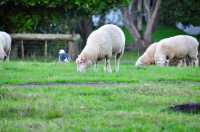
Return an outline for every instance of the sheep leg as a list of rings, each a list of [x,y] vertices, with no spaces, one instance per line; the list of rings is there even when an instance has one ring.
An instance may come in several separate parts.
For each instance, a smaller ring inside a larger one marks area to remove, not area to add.
[[[190,65],[191,66],[193,67],[194,65],[194,60],[192,58]]]
[[[183,66],[186,67],[187,67],[186,58],[184,58],[183,61]]]
[[[193,64],[193,60],[189,55],[186,60],[186,62],[188,66],[192,66]]]
[[[188,58],[189,62],[189,66],[193,66],[194,62],[194,60],[191,54],[190,56],[189,54]]]
[[[194,58],[196,59],[192,59],[193,64],[192,65],[196,67],[198,67],[199,63],[198,58]]]
[[[108,72],[111,73],[112,71],[110,63],[110,59],[107,60]]]
[[[188,55],[191,61],[190,62],[191,67],[192,66],[196,66],[196,68],[199,64],[197,63],[199,63],[198,60],[198,51],[194,51],[196,52],[193,52]]]
[[[176,66],[181,67],[185,67],[186,65],[185,59],[181,59],[178,61],[178,65]]]
[[[199,60],[197,58],[195,61],[195,66],[198,67],[199,65]]]
[[[198,66],[198,59],[192,58],[190,58],[190,64],[189,65],[193,67],[194,66]]]
[[[10,53],[11,49],[10,48],[7,52],[6,50],[6,58],[5,56],[4,61],[9,61],[10,57]]]
[[[8,57],[4,56],[3,61],[6,61],[6,58]]]
[[[165,67],[166,65],[168,68],[170,61],[169,59],[166,59],[165,63]]]
[[[183,61],[181,59],[180,61],[179,59],[178,64],[177,66],[180,67],[183,65]]]
[[[6,58],[8,62],[10,59],[10,49],[7,54],[7,58]]]
[[[117,59],[117,57],[115,57],[115,72],[118,72],[119,71],[119,67],[120,59]]]
[[[105,61],[104,71],[107,72],[111,73],[112,71],[110,64],[110,59],[106,58]]]
[[[118,72],[119,72],[120,59],[122,54],[120,53],[118,53],[115,57],[115,71]]]
[[[106,65],[107,61],[105,58],[104,68],[104,72],[107,72],[107,63]]]

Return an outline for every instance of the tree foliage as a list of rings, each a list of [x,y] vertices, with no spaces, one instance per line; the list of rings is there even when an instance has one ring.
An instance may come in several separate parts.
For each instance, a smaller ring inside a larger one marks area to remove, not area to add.
[[[200,25],[200,0],[165,0],[162,2],[161,9],[160,18],[160,22],[166,25],[173,25],[177,22],[182,22],[186,24],[191,23],[189,24]]]
[[[111,8],[128,2],[128,0],[127,1],[121,0],[4,0],[0,2],[0,23],[1,23],[0,27],[2,27],[11,32],[43,32],[42,26],[46,25],[50,27],[51,24],[55,24],[59,25],[59,24],[63,19],[61,18],[73,18],[74,16],[79,17],[85,17],[89,18],[93,14],[101,13]],[[59,30],[58,30],[57,32],[63,32]],[[54,32],[54,29],[52,29],[52,32]],[[7,14],[6,16],[4,15]]]

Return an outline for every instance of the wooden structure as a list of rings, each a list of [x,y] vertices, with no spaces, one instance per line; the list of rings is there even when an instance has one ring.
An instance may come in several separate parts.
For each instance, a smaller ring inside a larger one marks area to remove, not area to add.
[[[73,59],[75,55],[76,56],[77,53],[73,50],[75,50],[74,47],[76,39],[80,38],[79,35],[75,34],[77,35],[67,34],[42,34],[26,33],[13,33],[12,35],[11,33],[12,40],[20,40],[21,42],[21,57],[24,58],[24,42],[25,40],[44,41],[44,56],[47,57],[48,49],[47,51],[48,47],[48,41],[53,40],[61,40],[66,42],[69,46],[69,53],[72,57]],[[75,47],[77,47],[76,45]]]

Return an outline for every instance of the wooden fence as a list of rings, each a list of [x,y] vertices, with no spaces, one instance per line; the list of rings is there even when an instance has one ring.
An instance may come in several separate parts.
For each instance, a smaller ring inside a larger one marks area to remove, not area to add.
[[[21,57],[24,58],[24,41],[31,40],[38,41],[36,40],[40,41],[44,41],[44,56],[47,57],[48,49],[48,41],[56,40],[60,40],[65,41],[66,44],[68,44],[69,52],[69,53],[72,57],[73,59],[77,54],[77,44],[75,44],[76,40],[81,37],[78,36],[80,35],[74,34],[76,35],[68,34],[41,34],[25,33],[13,33],[12,35],[11,33],[12,40],[20,40],[21,44]]]

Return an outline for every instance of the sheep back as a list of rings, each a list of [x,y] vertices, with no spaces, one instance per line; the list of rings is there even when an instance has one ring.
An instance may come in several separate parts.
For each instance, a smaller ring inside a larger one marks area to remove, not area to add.
[[[157,47],[155,54],[155,58],[157,57],[168,56],[170,60],[171,59],[175,57],[180,58],[184,58],[185,56],[194,54],[194,56],[198,55],[195,53],[198,52],[198,41],[194,37],[186,35],[178,35],[176,36],[164,39],[160,41],[159,40],[159,45]]]
[[[116,26],[111,24],[107,24],[92,32],[88,37],[86,45],[81,54],[87,55],[87,56],[92,58],[90,59],[94,59],[97,60],[102,59],[106,57],[111,58],[112,55],[114,54],[123,53],[124,51],[125,41],[125,37],[123,32],[120,28]]]

